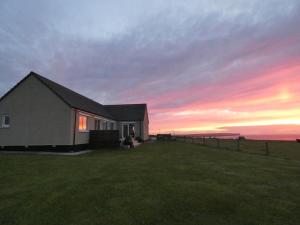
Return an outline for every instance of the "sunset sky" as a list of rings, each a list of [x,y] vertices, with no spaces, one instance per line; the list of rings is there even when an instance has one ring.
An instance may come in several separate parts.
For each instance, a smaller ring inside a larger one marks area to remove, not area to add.
[[[174,0],[170,1],[146,0],[114,0],[106,1],[96,0],[82,1],[70,0],[32,1],[0,0],[0,92],[1,96],[32,70],[103,104],[132,103],[148,103],[151,132],[188,132],[192,133],[207,132],[235,132],[245,134],[300,134],[300,0],[239,0]]]

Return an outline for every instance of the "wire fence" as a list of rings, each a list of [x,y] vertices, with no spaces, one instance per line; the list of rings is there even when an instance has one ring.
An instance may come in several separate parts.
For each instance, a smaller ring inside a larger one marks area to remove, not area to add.
[[[226,139],[206,137],[179,136],[167,135],[162,136],[157,136],[157,140],[163,140],[174,141],[197,144],[203,146],[210,147],[222,150],[226,150],[256,154],[268,156],[272,155],[273,156],[282,158],[300,160],[300,144],[295,141],[274,141],[266,140],[264,141],[260,140],[236,139]]]

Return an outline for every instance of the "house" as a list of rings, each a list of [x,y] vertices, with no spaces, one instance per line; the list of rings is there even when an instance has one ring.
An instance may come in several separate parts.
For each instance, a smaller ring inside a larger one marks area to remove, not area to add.
[[[144,140],[148,140],[148,126],[149,122],[148,118],[147,105],[143,104],[103,105],[79,94],[59,84],[33,72],[31,72],[2,97],[0,99],[0,148],[5,149],[15,149],[33,147],[38,149],[58,147],[62,149],[81,149],[87,147],[89,140],[89,130],[118,130],[120,139],[123,139],[135,129],[135,136]]]

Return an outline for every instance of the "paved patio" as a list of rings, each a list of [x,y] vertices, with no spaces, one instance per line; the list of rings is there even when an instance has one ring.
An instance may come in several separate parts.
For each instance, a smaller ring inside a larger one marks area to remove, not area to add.
[[[69,156],[73,156],[87,154],[93,151],[94,150],[83,150],[85,151],[71,152],[46,152],[30,151],[0,151],[0,154],[27,154],[44,155],[56,155]]]

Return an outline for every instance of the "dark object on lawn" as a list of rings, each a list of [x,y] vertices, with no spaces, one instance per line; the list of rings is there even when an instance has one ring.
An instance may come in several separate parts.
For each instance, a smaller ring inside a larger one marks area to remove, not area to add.
[[[123,142],[123,146],[124,145],[130,146],[130,148],[134,148],[133,140],[131,136],[127,136]]]
[[[140,137],[135,137],[135,140],[139,142],[140,143],[144,142],[142,141],[144,140]]]
[[[238,139],[241,140],[246,140],[246,137],[243,136],[239,136]]]
[[[296,139],[297,142],[300,143],[300,139]]]
[[[171,140],[172,139],[172,135],[170,134],[157,134],[157,140]]]

